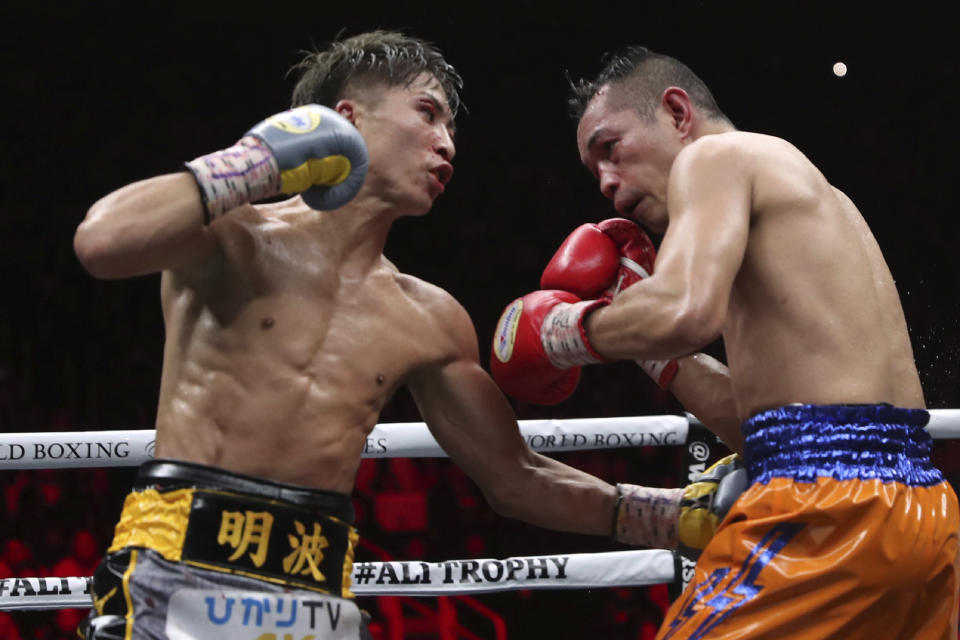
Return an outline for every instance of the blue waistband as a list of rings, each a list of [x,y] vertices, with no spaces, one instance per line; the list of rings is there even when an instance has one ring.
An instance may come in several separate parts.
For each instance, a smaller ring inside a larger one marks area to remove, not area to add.
[[[837,480],[864,480],[879,479],[884,482],[897,482],[912,486],[931,486],[945,481],[941,472],[931,464],[930,455],[932,440],[924,429],[929,419],[929,413],[922,409],[905,409],[886,404],[851,404],[847,405],[791,405],[758,413],[748,419],[743,425],[745,437],[745,457],[751,483],[766,483],[773,478],[787,478],[799,482],[813,482],[818,478],[831,478]]]

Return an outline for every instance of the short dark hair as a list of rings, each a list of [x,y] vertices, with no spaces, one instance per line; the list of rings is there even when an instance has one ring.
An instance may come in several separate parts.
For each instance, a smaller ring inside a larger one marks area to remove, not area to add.
[[[408,86],[423,73],[433,74],[446,94],[450,112],[455,117],[460,105],[460,91],[463,85],[462,79],[453,66],[449,64],[435,46],[421,39],[394,31],[376,30],[332,42],[324,49],[310,52],[290,70],[301,74],[293,91],[292,106],[316,103],[332,108],[352,90],[361,90],[376,86]]]
[[[710,117],[729,121],[725,114],[720,110],[712,94],[703,81],[687,66],[675,58],[654,52],[643,46],[630,46],[605,56],[603,69],[594,80],[569,81],[571,92],[568,102],[570,115],[575,121],[579,121],[591,100],[604,85],[623,91],[622,102],[631,106],[642,116],[649,119],[653,118],[663,92],[671,86],[679,87],[689,95],[693,103]]]

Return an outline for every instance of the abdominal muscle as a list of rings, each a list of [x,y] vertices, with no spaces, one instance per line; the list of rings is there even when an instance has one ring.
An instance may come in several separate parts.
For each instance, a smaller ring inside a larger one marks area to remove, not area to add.
[[[321,374],[309,371],[298,371],[281,362],[264,360],[254,355],[237,354],[223,358],[223,367],[203,367],[191,362],[184,362],[176,379],[165,379],[158,414],[156,456],[196,462],[282,482],[341,492],[351,491],[367,436],[376,423],[379,411],[387,399],[388,389],[376,390],[373,385],[347,385],[323,378]]]
[[[218,304],[199,304],[195,292],[166,287],[165,308],[167,335],[158,411],[156,456],[200,463],[282,482],[345,493],[351,491],[367,438],[386,403],[411,370],[432,356],[425,344],[424,332],[437,332],[425,324],[393,282],[393,276],[375,277],[355,293],[343,292],[334,297],[285,292],[245,301],[233,314],[222,313]]]

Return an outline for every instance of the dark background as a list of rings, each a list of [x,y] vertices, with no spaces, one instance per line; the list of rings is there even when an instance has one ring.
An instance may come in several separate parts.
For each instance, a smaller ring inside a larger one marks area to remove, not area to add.
[[[485,359],[497,316],[509,300],[536,287],[541,269],[573,226],[615,215],[577,159],[573,124],[566,116],[567,73],[576,78],[598,72],[602,53],[629,44],[642,44],[684,60],[709,84],[721,107],[739,128],[786,137],[856,201],[884,250],[900,290],[929,407],[958,407],[958,223],[954,201],[958,59],[954,47],[956,23],[931,2],[879,9],[874,3],[660,2],[592,2],[577,10],[522,0],[511,5],[381,2],[233,5],[140,4],[134,9],[24,8],[0,11],[0,150],[0,429],[10,432],[153,428],[163,335],[156,276],[117,282],[96,281],[83,272],[72,253],[72,233],[94,200],[131,181],[178,169],[179,162],[231,144],[254,123],[286,107],[295,79],[285,74],[307,48],[373,28],[399,28],[436,43],[464,76],[466,112],[459,117],[455,179],[427,217],[397,223],[386,253],[400,268],[450,290],[474,318]],[[376,548],[396,558],[487,557],[615,549],[605,541],[545,532],[491,514],[470,481],[445,461],[364,462],[356,495],[361,531],[367,540],[361,559],[376,559]],[[87,568],[62,563],[91,554],[75,548],[77,530],[89,531],[98,555],[108,543],[132,470],[1,472],[0,576],[69,575]],[[662,588],[486,596],[480,600],[504,617],[510,637],[651,638],[665,598]],[[662,414],[681,410],[633,367],[619,364],[587,369],[576,397],[556,407],[516,406],[520,418]],[[675,484],[677,451],[647,450],[573,454],[562,459],[607,478],[649,484]],[[0,617],[0,637],[66,637],[67,614],[21,613]],[[403,391],[383,414],[382,422],[420,420]],[[936,444],[936,461],[953,476],[958,468],[952,442]],[[490,637],[489,625],[461,608],[461,617],[481,637]],[[390,514],[412,511],[426,514],[413,522],[393,522]],[[850,67],[846,77],[836,78],[830,69],[840,59]]]

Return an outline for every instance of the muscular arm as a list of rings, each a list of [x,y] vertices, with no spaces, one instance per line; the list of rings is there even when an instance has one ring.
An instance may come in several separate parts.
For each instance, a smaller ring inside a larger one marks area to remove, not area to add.
[[[457,338],[461,355],[444,364],[425,368],[410,380],[409,387],[431,432],[453,461],[477,483],[497,513],[551,529],[599,535],[609,535],[615,499],[615,488],[597,478],[530,450],[520,435],[514,413],[499,389],[478,362],[476,337],[463,311]]]
[[[744,441],[740,426],[741,422],[731,388],[729,371],[725,365],[705,353],[695,353],[678,360],[678,371],[671,384],[669,389],[684,408],[695,416],[733,451],[742,453]]]
[[[684,149],[677,157],[671,171],[668,195],[669,225],[658,255],[654,274],[628,288],[608,306],[591,313],[586,320],[587,335],[594,349],[605,356],[615,359],[644,359],[677,357],[690,353],[714,340],[721,332],[733,283],[744,256],[749,226],[752,182],[746,155],[718,136],[708,136]]]
[[[152,273],[185,265],[211,253],[217,244],[205,225],[201,200],[194,178],[187,172],[160,176],[133,183],[107,195],[93,205],[76,231],[74,245],[78,258],[91,275],[102,278],[123,278]]]

